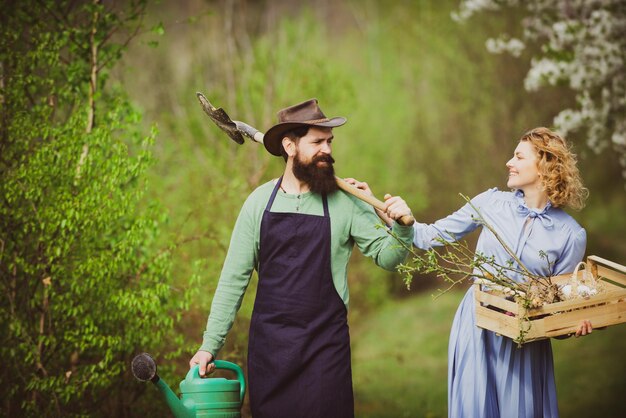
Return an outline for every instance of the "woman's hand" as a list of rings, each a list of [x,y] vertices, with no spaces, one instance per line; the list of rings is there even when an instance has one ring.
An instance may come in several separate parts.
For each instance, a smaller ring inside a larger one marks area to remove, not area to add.
[[[576,333],[575,332],[575,337],[584,336],[588,334],[592,333],[593,328],[590,320],[583,320],[580,325]]]
[[[389,194],[385,194],[384,198],[385,200],[385,211],[386,215],[395,220],[397,220],[405,216],[412,216],[411,210],[406,202],[399,196],[392,196]]]

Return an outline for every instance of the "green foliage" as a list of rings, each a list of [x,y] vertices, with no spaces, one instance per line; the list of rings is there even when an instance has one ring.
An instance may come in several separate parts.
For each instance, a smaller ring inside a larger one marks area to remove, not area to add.
[[[28,1],[15,3],[3,19],[0,49],[0,116],[2,120],[0,151],[0,271],[0,345],[2,416],[125,416],[138,390],[127,370],[131,357],[143,348],[160,355],[167,340],[170,348],[182,343],[173,331],[191,296],[183,292],[176,295],[171,285],[171,252],[177,244],[157,247],[160,231],[166,219],[161,207],[153,201],[145,203],[146,171],[154,162],[151,151],[157,130],[146,136],[139,130],[140,114],[131,107],[122,92],[115,89],[101,90],[88,86],[95,59],[99,83],[104,80],[105,69],[125,50],[122,44],[106,41],[114,32],[138,23],[142,5],[133,3],[128,14],[107,9],[98,2],[76,6],[72,3],[47,1],[32,9]],[[97,123],[89,123],[92,112]]]

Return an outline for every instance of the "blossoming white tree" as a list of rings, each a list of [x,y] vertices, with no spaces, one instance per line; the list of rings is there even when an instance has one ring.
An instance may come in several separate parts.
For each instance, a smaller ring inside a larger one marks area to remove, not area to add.
[[[503,33],[497,38],[489,39],[486,44],[489,51],[495,53],[507,52],[517,57],[530,44],[540,45],[540,55],[532,58],[530,68],[525,80],[525,90],[534,91],[545,85],[567,84],[576,94],[578,108],[562,110],[554,119],[554,125],[564,135],[577,130],[586,130],[587,144],[593,151],[600,152],[610,145],[617,154],[622,167],[622,174],[626,180],[626,0],[461,0],[460,7],[453,15],[454,20],[465,21],[478,12],[499,10],[514,6],[525,13],[521,23],[523,30],[520,39]]]

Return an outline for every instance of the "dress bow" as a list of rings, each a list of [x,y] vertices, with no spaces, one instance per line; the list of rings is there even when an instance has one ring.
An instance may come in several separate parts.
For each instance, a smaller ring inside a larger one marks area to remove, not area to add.
[[[524,216],[528,216],[531,218],[538,218],[544,228],[548,229],[552,229],[554,227],[554,223],[551,218],[548,214],[548,210],[552,206],[549,201],[545,208],[540,212],[533,210],[529,209],[525,204],[521,203],[517,206],[517,211],[520,215]]]
[[[519,214],[525,217],[538,218],[539,220],[546,229],[552,229],[554,225],[553,219],[549,216],[548,212],[552,205],[549,201],[545,208],[540,212],[533,210],[529,209],[526,205],[523,199],[523,193],[518,192],[516,195],[518,198],[518,205],[517,210]]]

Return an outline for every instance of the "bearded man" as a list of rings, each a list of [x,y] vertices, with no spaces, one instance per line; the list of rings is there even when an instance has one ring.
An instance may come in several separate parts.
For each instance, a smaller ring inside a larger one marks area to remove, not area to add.
[[[336,187],[331,150],[333,129],[347,122],[344,117],[326,118],[315,98],[277,112],[279,123],[268,130],[264,138],[264,145],[271,154],[283,157],[287,163],[282,177],[258,187],[246,200],[236,222],[228,252],[214,297],[202,345],[190,362],[190,368],[199,363],[200,375],[214,371],[213,360],[220,350],[231,327],[254,269],[258,271],[258,287],[250,326],[248,356],[248,377],[251,411],[254,418],[307,417],[354,417],[354,411],[347,309],[349,298],[347,282],[347,266],[354,244],[381,267],[391,271],[407,257],[407,250],[385,231],[375,227],[380,221],[371,207]],[[411,213],[403,198],[386,195],[385,213],[394,220]],[[413,228],[394,222],[392,231],[410,248],[413,237]],[[254,129],[238,122],[239,130]]]

